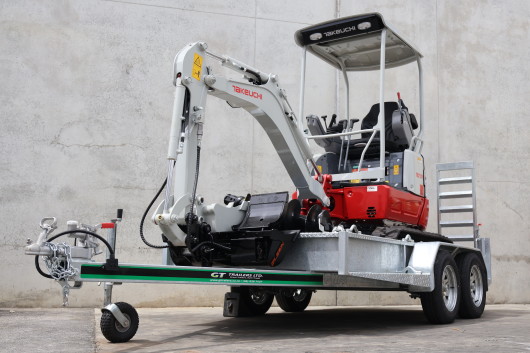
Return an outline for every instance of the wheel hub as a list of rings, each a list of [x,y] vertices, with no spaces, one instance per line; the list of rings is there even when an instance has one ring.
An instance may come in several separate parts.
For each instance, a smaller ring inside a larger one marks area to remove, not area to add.
[[[304,301],[306,298],[308,294],[307,290],[302,289],[298,289],[294,291],[293,296],[292,296],[295,301],[300,302]]]
[[[122,314],[126,317],[126,322],[125,320],[124,325],[121,325],[116,319],[115,322],[115,326],[117,331],[121,332],[125,332],[129,329],[130,323],[131,320],[129,315],[125,313]]]
[[[472,265],[470,272],[470,294],[474,305],[478,307],[482,304],[484,290],[482,276],[480,269],[477,265]]]
[[[449,311],[453,311],[456,306],[458,295],[458,290],[456,272],[452,266],[446,266],[443,271],[442,278],[442,286],[441,290],[445,306]]]
[[[251,293],[251,298],[253,302],[259,305],[260,305],[266,302],[268,298],[267,294],[265,291],[256,289],[252,289],[250,295]]]

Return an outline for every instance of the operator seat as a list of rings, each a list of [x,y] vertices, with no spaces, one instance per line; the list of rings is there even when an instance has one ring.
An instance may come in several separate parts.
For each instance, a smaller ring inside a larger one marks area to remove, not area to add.
[[[409,148],[414,131],[418,126],[415,116],[408,113],[408,109],[402,102],[402,108],[403,114],[400,114],[399,107],[397,102],[384,102],[385,118],[385,148],[386,152],[399,152]],[[351,140],[348,155],[348,159],[359,159],[372,133],[361,133],[362,138]],[[371,129],[377,124],[379,112],[379,103],[372,105],[370,110],[361,123],[361,129]],[[365,157],[377,156],[379,154],[380,136],[376,135],[365,153]],[[347,150],[347,143],[344,143],[344,149]]]

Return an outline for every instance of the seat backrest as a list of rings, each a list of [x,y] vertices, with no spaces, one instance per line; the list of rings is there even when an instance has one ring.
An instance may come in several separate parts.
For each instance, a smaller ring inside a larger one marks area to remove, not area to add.
[[[400,113],[398,103],[394,102],[384,102],[385,112],[385,132],[386,150],[391,152],[402,151],[408,148],[414,135],[413,130],[418,127],[418,125],[414,116],[409,114],[406,106],[402,102],[402,108]],[[361,126],[362,129],[371,129],[376,125],[379,113],[379,104],[374,104],[367,115],[363,120]],[[372,133],[363,133],[362,137],[366,139],[370,137]]]
[[[361,129],[371,129],[377,124],[379,112],[379,104],[377,103],[372,106],[369,112],[363,120],[361,124]],[[398,109],[398,104],[395,102],[384,102],[385,118],[385,129],[387,137],[391,134],[392,130],[392,116],[394,111]],[[364,138],[369,138],[371,135],[371,133],[363,133],[362,136]]]
[[[412,139],[413,135],[413,128],[410,115],[409,116],[408,110],[402,109],[401,111],[397,110],[393,112],[392,119],[392,134],[389,136],[387,133],[387,139],[392,138],[391,142],[401,151],[406,149],[410,146]]]

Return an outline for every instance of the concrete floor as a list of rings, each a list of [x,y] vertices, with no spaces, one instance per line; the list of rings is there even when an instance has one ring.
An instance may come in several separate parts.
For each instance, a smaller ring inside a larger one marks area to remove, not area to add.
[[[23,353],[27,352],[44,353],[84,353],[95,352],[96,348],[95,337],[95,326],[94,309],[62,308],[58,309],[6,309],[0,308],[0,352],[12,352]]]
[[[458,320],[452,325],[435,326],[427,324],[419,306],[349,307],[310,307],[306,312],[298,314],[283,313],[279,308],[273,308],[266,316],[251,318],[222,318],[222,308],[185,308],[139,309],[140,328],[131,342],[119,344],[112,344],[106,341],[99,330],[99,309],[0,309],[0,352],[185,352],[189,353],[212,352],[376,352],[425,352],[521,352],[530,351],[530,305],[488,305],[481,320]]]

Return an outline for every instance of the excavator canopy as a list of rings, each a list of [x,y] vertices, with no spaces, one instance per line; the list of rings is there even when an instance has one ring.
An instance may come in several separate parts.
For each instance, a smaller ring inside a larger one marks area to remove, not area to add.
[[[296,43],[338,69],[344,71],[367,71],[380,69],[381,39],[381,34],[386,28],[385,67],[390,68],[401,66],[416,61],[418,57],[424,57],[410,43],[406,41],[393,29],[386,23],[380,13],[369,13],[327,21],[298,30],[295,34]]]

